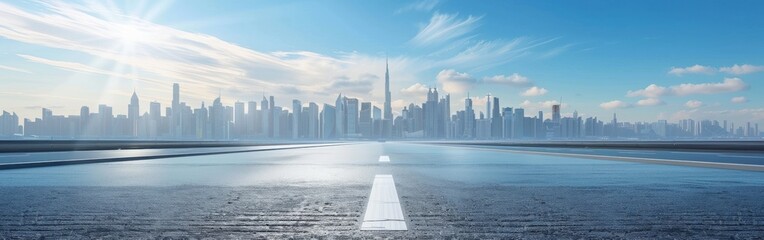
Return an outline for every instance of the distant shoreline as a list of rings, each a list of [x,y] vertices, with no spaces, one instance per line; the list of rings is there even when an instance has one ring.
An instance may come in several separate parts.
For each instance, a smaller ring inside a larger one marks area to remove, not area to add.
[[[0,140],[0,153],[39,152],[70,151],[109,150],[138,149],[156,149],[179,148],[201,148],[224,147],[270,146],[318,143],[334,143],[338,141],[323,141],[319,142],[313,141],[276,141],[268,142],[262,141],[258,142],[252,141],[151,141],[129,140]]]
[[[430,143],[446,145],[488,146],[493,147],[526,147],[541,148],[545,147],[552,148],[584,148],[615,149],[672,150],[695,151],[737,151],[764,152],[764,141],[550,141],[528,142],[470,142],[458,141],[448,142],[445,141],[441,142],[428,142]]]

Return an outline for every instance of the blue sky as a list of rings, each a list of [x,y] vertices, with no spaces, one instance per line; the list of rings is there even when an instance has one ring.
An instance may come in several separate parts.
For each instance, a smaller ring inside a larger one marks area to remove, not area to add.
[[[145,110],[150,100],[170,104],[172,82],[181,83],[181,100],[195,107],[222,94],[225,104],[259,99],[263,93],[277,96],[277,104],[287,107],[294,97],[306,102],[331,103],[338,92],[382,105],[385,57],[390,59],[394,111],[399,111],[402,106],[423,101],[428,86],[452,94],[452,110],[461,109],[467,92],[477,99],[489,93],[500,98],[503,106],[524,107],[529,114],[539,110],[550,111],[550,105],[562,99],[564,115],[577,110],[582,115],[609,119],[615,111],[623,121],[676,120],[686,118],[764,122],[764,97],[760,88],[764,86],[764,17],[760,17],[764,4],[759,1],[428,1],[106,1],[84,2],[5,1],[0,6],[0,82],[0,109],[17,112],[23,117],[40,117],[40,107],[51,107],[56,114],[76,114],[82,104],[94,108],[99,102],[115,106],[115,112],[125,113],[130,94],[136,89]]]

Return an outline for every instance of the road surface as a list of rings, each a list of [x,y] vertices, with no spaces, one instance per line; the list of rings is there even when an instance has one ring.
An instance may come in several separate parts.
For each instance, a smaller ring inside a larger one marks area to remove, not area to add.
[[[764,236],[764,172],[693,166],[658,164],[581,156],[540,154],[509,149],[467,147],[395,142],[379,143],[374,142],[318,147],[85,164],[0,170],[0,236],[11,238],[156,238],[164,237],[221,238],[306,238],[310,237],[355,238],[522,238],[539,239],[580,238],[647,238],[651,239],[754,238]],[[627,154],[658,159],[696,159],[724,163],[737,159],[753,166],[763,163],[740,156],[762,157],[754,153],[733,153],[712,157],[689,152],[651,151],[618,153],[594,150],[586,155],[621,156]]]

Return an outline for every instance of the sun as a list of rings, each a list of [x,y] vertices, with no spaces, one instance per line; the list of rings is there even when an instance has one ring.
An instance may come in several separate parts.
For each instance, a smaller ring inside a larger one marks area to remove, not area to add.
[[[138,26],[130,24],[126,24],[115,31],[117,39],[125,46],[132,46],[136,44],[142,43],[147,41],[149,34],[146,34],[146,32],[141,30]]]

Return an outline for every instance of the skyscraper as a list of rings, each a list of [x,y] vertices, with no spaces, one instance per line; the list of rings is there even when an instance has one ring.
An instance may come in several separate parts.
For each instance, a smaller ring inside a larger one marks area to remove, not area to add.
[[[270,123],[271,118],[269,101],[268,100],[264,95],[261,101],[261,107],[260,111],[261,117],[261,133],[263,137],[266,137],[271,136]]]
[[[470,98],[468,93],[467,99],[466,97],[465,102],[465,112],[464,127],[464,131],[463,136],[466,138],[474,138],[475,136],[475,113],[473,107],[472,99]]]
[[[334,130],[334,136],[340,138],[345,137],[346,122],[344,121],[346,120],[345,111],[346,107],[345,106],[345,99],[341,96],[343,95],[339,94],[335,102],[335,122],[336,124]]]
[[[139,124],[139,120],[138,120],[140,115],[139,104],[139,100],[137,95],[135,91],[134,91],[132,95],[130,104],[128,106],[128,117],[130,132],[132,137],[137,137],[138,135],[139,127],[138,129]]]
[[[361,105],[360,113],[359,118],[359,132],[360,132],[362,136],[367,138],[371,136],[372,130],[372,107],[371,102],[362,102]]]
[[[424,116],[424,136],[430,138],[436,137],[438,128],[438,119],[440,116],[438,113],[438,94],[437,89],[433,90],[431,87],[427,94],[427,101],[423,104]]]
[[[181,119],[181,113],[179,97],[179,84],[174,82],[173,86],[172,113],[172,117],[171,115],[172,122],[170,125],[170,130],[174,137],[180,137],[181,133],[182,126]]]
[[[510,107],[507,107],[503,108],[502,118],[503,122],[503,132],[502,137],[505,138],[510,138],[512,137],[513,123],[512,125],[513,119],[513,109]]]
[[[291,126],[292,130],[292,137],[293,139],[297,139],[300,135],[300,123],[302,107],[301,101],[294,99],[292,105],[293,110],[293,114]]]
[[[492,112],[491,99],[491,94],[489,93],[486,98],[486,117],[487,119],[491,119],[492,117]]]
[[[389,66],[386,58],[385,84],[385,93],[384,114],[384,119],[387,120],[392,120],[391,98],[390,86],[389,71]]]
[[[519,139],[525,137],[524,133],[525,127],[524,109],[522,108],[516,108],[514,111],[514,117],[512,125],[513,125],[512,138],[517,139]]]
[[[500,108],[499,99],[496,97],[493,98],[493,103],[491,117],[492,115],[491,122],[491,137],[497,139],[502,137],[503,135],[503,123],[500,111]]]
[[[313,139],[318,138],[319,134],[319,108],[317,104],[313,102],[310,102],[308,108],[308,113],[307,111],[308,117],[307,129],[308,131],[306,135],[308,136],[306,137]]]
[[[328,104],[324,104],[322,110],[320,119],[321,123],[321,139],[330,139],[335,137],[335,127],[337,126],[336,121],[336,110],[334,106]]]
[[[237,100],[234,104],[234,129],[232,133],[230,134],[233,136],[238,137],[242,136],[246,129],[245,120],[245,106],[244,102],[238,101]]]
[[[359,105],[359,102],[357,98],[345,98],[345,111],[346,121],[345,119],[346,125],[346,132],[345,132],[347,136],[356,136],[358,132]]]

